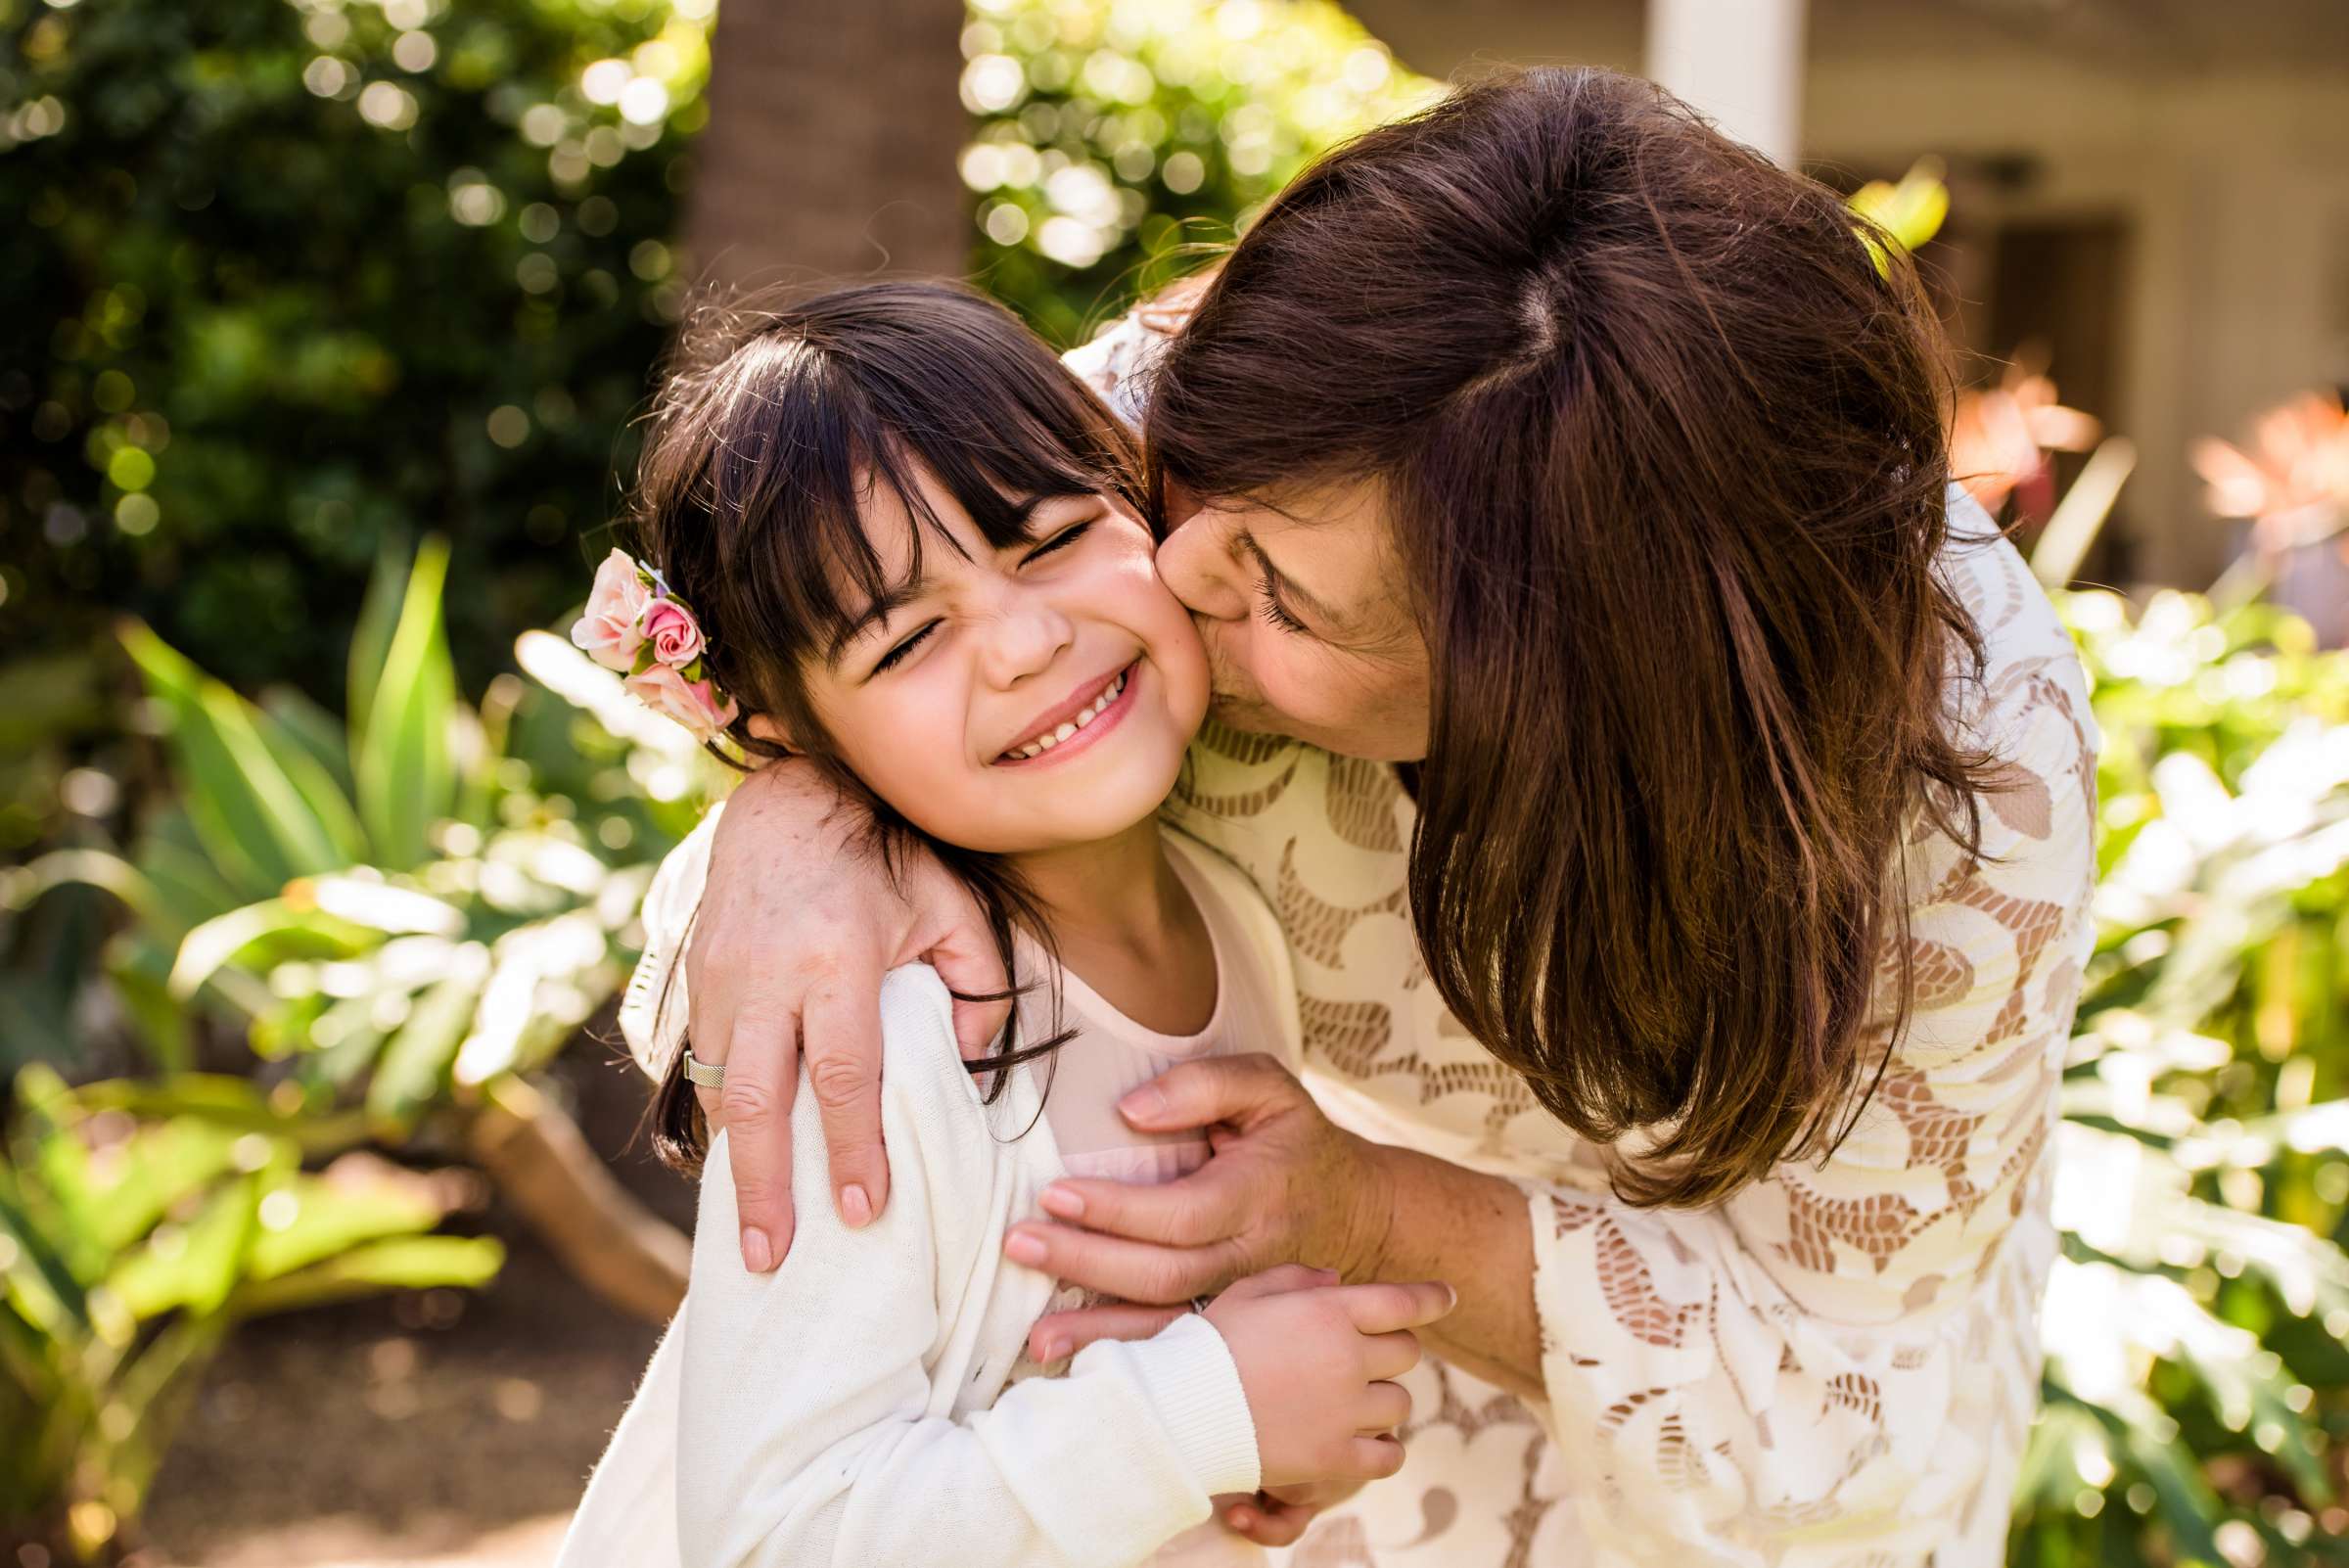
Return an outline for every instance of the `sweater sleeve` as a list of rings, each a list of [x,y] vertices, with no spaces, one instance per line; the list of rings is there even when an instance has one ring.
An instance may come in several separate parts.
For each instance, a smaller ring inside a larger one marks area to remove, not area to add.
[[[1089,1347],[1062,1379],[1032,1378],[1007,1388],[988,1408],[957,1415],[930,1370],[941,1361],[1001,1375],[982,1335],[988,1273],[1017,1186],[1000,1130],[982,1112],[956,1058],[947,993],[929,969],[897,970],[884,985],[884,1126],[896,1177],[887,1211],[862,1231],[845,1228],[830,1203],[821,1125],[805,1084],[795,1105],[793,1149],[799,1227],[785,1264],[767,1276],[747,1272],[736,1251],[737,1215],[724,1134],[715,1140],[702,1184],[683,1353],[677,1504],[686,1568],[885,1568],[950,1563],[956,1568],[1108,1567],[1136,1560],[1210,1513],[1212,1494],[1253,1490],[1259,1482],[1254,1429],[1236,1368],[1221,1337],[1203,1317],[1186,1317],[1149,1341]]]

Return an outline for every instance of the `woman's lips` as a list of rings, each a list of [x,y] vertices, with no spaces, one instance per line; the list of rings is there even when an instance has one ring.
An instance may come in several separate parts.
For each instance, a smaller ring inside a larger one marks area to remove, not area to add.
[[[1080,700],[1072,714],[1049,729],[1040,730],[1020,746],[1002,753],[994,766],[1031,766],[1069,755],[1082,748],[1121,720],[1132,705],[1132,693],[1141,667],[1139,659],[1104,680],[1089,700]]]

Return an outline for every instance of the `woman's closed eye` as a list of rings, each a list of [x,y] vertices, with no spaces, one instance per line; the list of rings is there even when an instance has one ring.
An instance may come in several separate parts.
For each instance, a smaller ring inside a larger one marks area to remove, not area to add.
[[[1309,634],[1309,627],[1281,602],[1275,585],[1268,572],[1260,569],[1256,584],[1257,612],[1261,619],[1282,632],[1294,635]]]

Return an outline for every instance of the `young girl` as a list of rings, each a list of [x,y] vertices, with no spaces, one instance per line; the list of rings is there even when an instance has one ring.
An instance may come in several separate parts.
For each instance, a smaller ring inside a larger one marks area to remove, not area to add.
[[[793,1107],[800,1230],[782,1267],[760,1275],[743,1268],[725,1133],[707,1148],[689,1295],[587,1490],[560,1560],[568,1564],[1115,1565],[1176,1551],[1186,1560],[1246,1560],[1258,1550],[1208,1520],[1215,1496],[1392,1474],[1409,1401],[1393,1381],[1418,1360],[1410,1332],[1450,1308],[1443,1285],[1345,1287],[1305,1268],[1258,1275],[1142,1343],[1102,1343],[1054,1369],[1025,1360],[1027,1331],[1051,1303],[1052,1281],[1003,1259],[1004,1233],[1064,1174],[1167,1180],[1205,1161],[1206,1139],[1135,1134],[1113,1109],[1119,1096],[1187,1056],[1294,1047],[1297,1006],[1278,926],[1238,871],[1156,820],[1207,704],[1206,661],[1186,614],[1156,577],[1129,437],[1090,393],[1007,313],[953,288],[899,283],[843,289],[739,328],[668,383],[647,440],[634,513],[646,559],[610,558],[574,639],[663,711],[756,757],[812,757],[877,817],[876,854],[925,842],[961,874],[985,907],[1020,992],[1014,1025],[987,1059],[959,1060],[947,989],[927,965],[895,971],[882,991],[884,1130],[898,1177],[885,1213],[857,1230],[835,1218],[814,1093],[803,1083]],[[708,825],[647,898],[645,960],[628,1001],[630,1029],[672,1058],[658,1117],[667,1146],[691,1155],[703,1130],[681,982],[653,985],[682,946],[707,862]]]

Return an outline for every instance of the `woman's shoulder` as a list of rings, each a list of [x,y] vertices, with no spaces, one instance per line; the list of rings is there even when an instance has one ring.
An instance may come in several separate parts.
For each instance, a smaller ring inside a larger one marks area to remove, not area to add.
[[[2022,555],[1984,509],[1960,485],[1950,487],[1948,542],[1942,556],[1943,576],[1974,625],[1982,651],[1981,678],[1961,683],[1960,698],[1966,708],[1961,719],[1973,740],[2003,757],[2029,740],[2029,732],[2047,724],[2058,725],[2092,762],[2101,741],[2090,707],[2087,677],[2070,634],[2048,594]]]
[[[1103,326],[1088,342],[1063,353],[1063,362],[1101,396],[1124,422],[1138,431],[1147,404],[1148,377],[1154,359],[1181,331],[1213,276],[1213,270],[1182,279],[1135,304],[1124,314]]]

